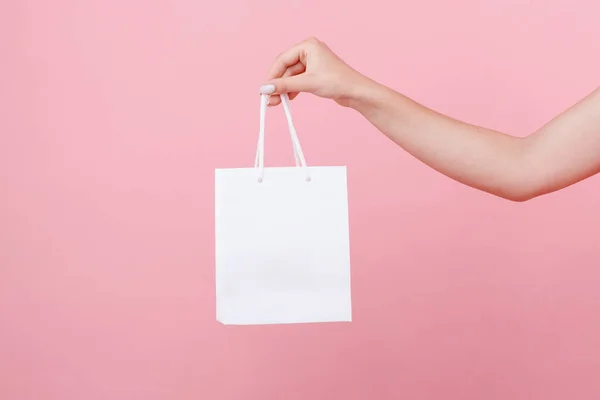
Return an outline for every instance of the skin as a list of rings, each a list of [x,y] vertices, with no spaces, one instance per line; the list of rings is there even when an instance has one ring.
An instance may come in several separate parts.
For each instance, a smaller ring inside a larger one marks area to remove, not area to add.
[[[565,188],[600,172],[600,88],[552,119],[538,130],[522,138],[462,122],[436,112],[390,89],[359,73],[344,62],[325,44],[315,38],[311,38],[290,48],[277,57],[268,74],[267,81],[260,89],[261,93],[270,94],[269,106],[275,106],[281,103],[279,94],[288,93],[291,99],[303,92],[334,100],[339,104],[357,111],[394,142],[419,160],[443,174],[466,185],[512,201],[526,201]]]

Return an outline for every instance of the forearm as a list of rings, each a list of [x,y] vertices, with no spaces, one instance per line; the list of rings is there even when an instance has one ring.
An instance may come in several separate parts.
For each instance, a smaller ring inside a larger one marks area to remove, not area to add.
[[[370,82],[362,87],[350,102],[350,106],[359,112],[384,134],[416,158],[443,174],[464,184],[515,201],[525,200],[531,196],[530,187],[525,169],[524,144],[522,139],[461,122],[435,112],[386,87]]]

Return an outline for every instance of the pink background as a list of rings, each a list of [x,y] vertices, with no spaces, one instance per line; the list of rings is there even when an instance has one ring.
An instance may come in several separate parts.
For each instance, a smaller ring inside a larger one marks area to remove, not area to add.
[[[252,165],[258,125],[258,89],[273,58],[288,46],[314,33],[360,70],[443,113],[518,135],[529,133],[600,84],[600,6],[597,0],[497,0],[423,1],[269,0],[197,1],[3,0],[0,4],[0,396],[3,400],[128,399],[579,399],[600,399],[600,178],[594,178],[559,193],[517,205],[462,186],[425,167],[392,144],[355,113],[323,100],[302,95],[294,104],[295,119],[309,164],[348,166],[352,257],[354,323],[225,328],[215,320],[213,168]],[[282,109],[269,111],[267,165],[292,165]]]

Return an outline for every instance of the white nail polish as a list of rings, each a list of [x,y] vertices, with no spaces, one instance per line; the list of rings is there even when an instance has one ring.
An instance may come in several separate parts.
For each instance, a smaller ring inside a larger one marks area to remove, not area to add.
[[[272,94],[275,90],[275,86],[271,84],[267,84],[260,87],[260,93],[263,94]]]

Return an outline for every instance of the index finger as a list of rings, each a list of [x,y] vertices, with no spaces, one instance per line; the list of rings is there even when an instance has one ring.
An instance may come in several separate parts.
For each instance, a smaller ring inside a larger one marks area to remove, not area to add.
[[[301,63],[306,66],[306,56],[308,43],[305,41],[294,46],[279,55],[274,62],[268,74],[267,79],[269,80],[281,78],[287,69],[288,68],[298,63]]]

